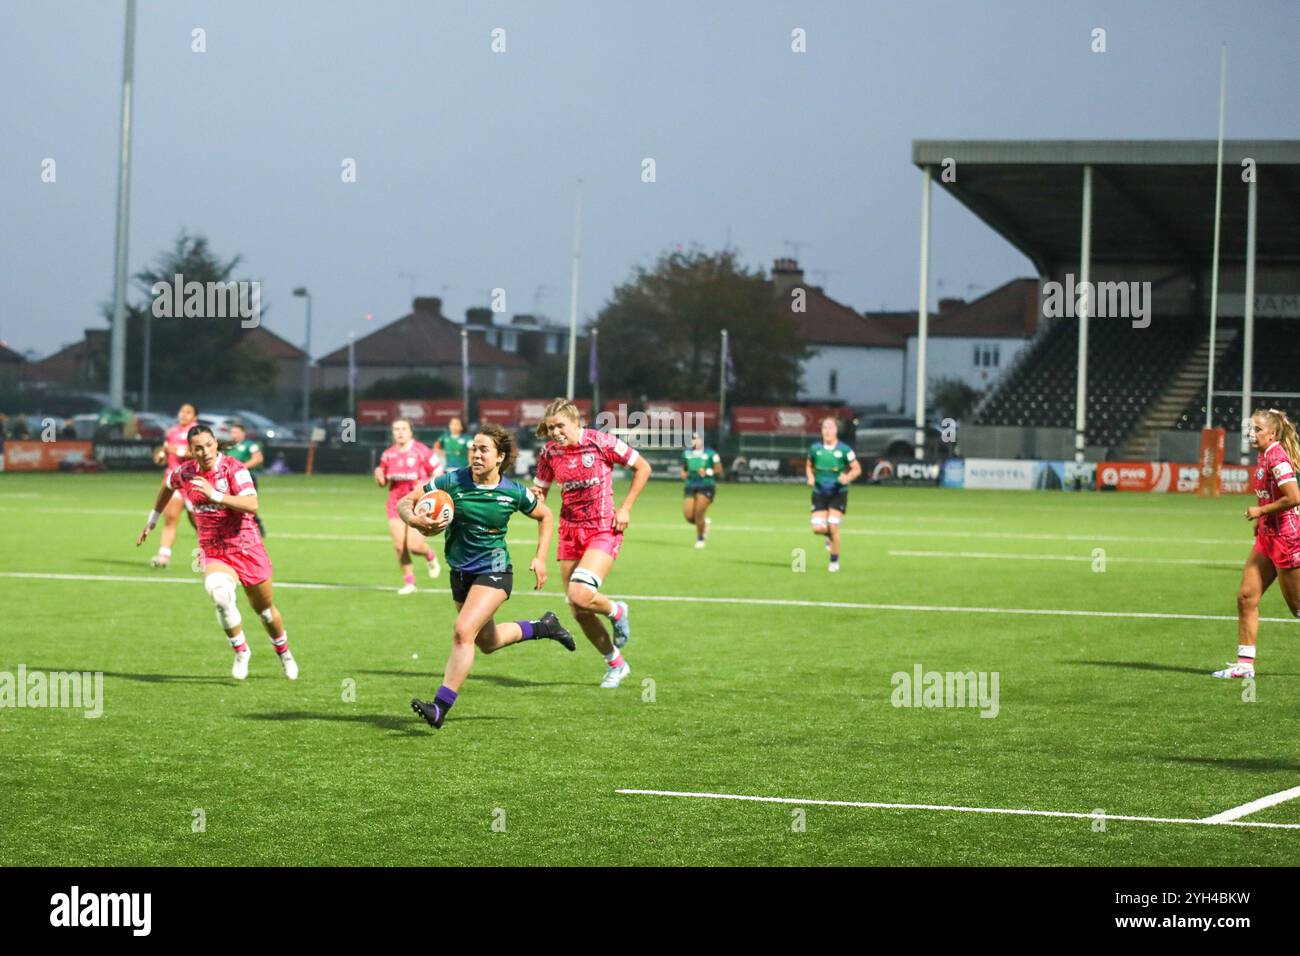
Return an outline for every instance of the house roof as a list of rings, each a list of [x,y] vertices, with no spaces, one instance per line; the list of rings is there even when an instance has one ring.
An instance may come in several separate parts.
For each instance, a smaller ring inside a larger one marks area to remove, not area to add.
[[[461,360],[461,325],[450,321],[441,314],[441,301],[436,298],[416,298],[412,312],[353,342],[355,361],[358,366],[417,366],[459,365]],[[502,350],[487,343],[480,331],[471,331],[468,341],[469,363],[473,366],[490,366],[512,368],[525,368],[529,365],[522,357]],[[347,365],[348,349],[346,345],[318,359],[319,365]]]
[[[905,346],[909,327],[915,329],[917,314],[888,312],[862,314],[826,295],[821,287],[796,282],[783,291],[780,302],[788,301],[789,289],[800,288],[805,291],[805,312],[792,312],[800,338],[812,345],[842,345],[872,347],[901,348]]]
[[[302,359],[306,353],[300,348],[294,345],[263,326],[258,325],[245,333],[241,341],[259,350],[264,354],[273,359]]]
[[[0,344],[0,362],[11,364],[21,364],[27,360],[19,353],[10,349],[2,344]]]
[[[1020,278],[1012,280],[974,300],[958,304],[932,318],[928,325],[928,335],[939,337],[1001,338],[1031,338],[1037,330],[1039,313],[1039,281],[1031,278]],[[916,335],[915,327],[910,334]]]

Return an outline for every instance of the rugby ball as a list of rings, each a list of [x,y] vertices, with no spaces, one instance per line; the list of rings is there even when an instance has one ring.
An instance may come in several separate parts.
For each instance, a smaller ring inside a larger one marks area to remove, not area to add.
[[[427,515],[438,521],[449,524],[454,514],[454,504],[449,494],[441,490],[435,490],[420,497],[412,511],[417,515]],[[434,536],[442,532],[438,530],[427,532],[425,536]]]

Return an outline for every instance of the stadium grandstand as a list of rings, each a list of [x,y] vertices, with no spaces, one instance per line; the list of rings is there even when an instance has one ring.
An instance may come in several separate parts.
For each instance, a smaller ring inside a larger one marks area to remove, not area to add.
[[[1300,141],[1225,141],[1217,307],[1212,310],[1217,145],[1212,141],[913,141],[913,164],[1031,260],[1039,275],[1042,318],[1036,337],[981,400],[963,434],[963,453],[981,455],[1187,460],[1195,457],[1197,435],[1212,405],[1211,423],[1236,434],[1241,428],[1244,388],[1252,394],[1246,405],[1266,404],[1300,413],[1300,384],[1293,377],[1300,360],[1300,231]],[[1086,282],[1095,293],[1089,320],[1080,322],[1071,289]],[[1229,438],[1228,453],[1236,457],[1236,441]],[[1086,415],[1078,416],[1080,395]]]

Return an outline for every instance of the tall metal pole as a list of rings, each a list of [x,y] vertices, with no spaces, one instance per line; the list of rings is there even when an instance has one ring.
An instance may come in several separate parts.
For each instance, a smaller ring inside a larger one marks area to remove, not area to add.
[[[150,389],[151,383],[151,330],[152,308],[145,308],[143,316],[143,327],[142,378],[140,406],[142,410],[148,411],[151,403]]]
[[[469,410],[470,406],[470,398],[469,394],[470,386],[469,361],[468,354],[468,331],[465,327],[460,331],[461,339],[462,385],[463,422],[467,428],[470,420]]]
[[[303,411],[304,431],[308,432],[308,438],[310,438],[310,383],[312,307],[312,298],[309,292],[305,294],[306,302],[306,335],[304,349],[305,354],[303,380]]]
[[[1221,210],[1223,153],[1224,145],[1224,125],[1226,94],[1226,44],[1221,47],[1221,76],[1219,110],[1215,197],[1211,278],[1209,358],[1207,380],[1205,428],[1212,428],[1217,320]]]
[[[1243,367],[1242,378],[1242,415],[1240,440],[1241,464],[1249,464],[1250,445],[1248,428],[1251,412],[1253,381],[1254,317],[1256,248],[1256,224],[1257,220],[1256,181],[1253,177],[1248,184],[1248,203],[1244,317]]]
[[[577,181],[577,196],[575,210],[573,256],[571,278],[570,330],[567,375],[567,386],[566,397],[572,400],[575,392],[575,369],[577,330],[578,292],[580,253],[580,236],[582,193],[582,179]]]
[[[356,374],[354,342],[355,344],[355,332],[350,332],[348,343],[348,415],[355,420],[355,396]]]
[[[1092,200],[1092,165],[1084,165],[1083,170],[1080,282],[1084,292],[1078,303],[1078,317],[1079,323],[1077,361],[1075,445],[1075,461],[1084,462],[1086,447],[1087,393],[1087,356],[1088,322],[1092,301],[1090,278]],[[1072,297],[1076,290],[1069,290]]]
[[[918,320],[918,337],[916,383],[914,455],[917,460],[924,458],[926,449],[925,416],[926,412],[926,355],[928,335],[928,277],[929,267],[932,169],[927,165],[923,171],[923,183]]]
[[[124,407],[126,338],[126,314],[125,303],[127,276],[129,221],[130,140],[133,80],[135,0],[127,0],[124,42],[121,111],[121,125],[116,222],[114,289],[114,307],[111,333],[109,382],[110,404],[117,408]]]
[[[727,384],[727,370],[729,363],[729,341],[727,329],[721,329],[721,359],[720,368],[718,433],[719,441],[721,441],[725,419]]]

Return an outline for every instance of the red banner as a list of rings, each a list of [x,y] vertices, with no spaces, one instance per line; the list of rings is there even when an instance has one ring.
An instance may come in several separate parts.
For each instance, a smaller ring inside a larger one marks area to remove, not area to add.
[[[1206,497],[1216,497],[1220,494],[1219,482],[1220,470],[1223,464],[1226,431],[1222,428],[1204,428],[1201,432],[1201,440],[1198,458],[1199,464],[1199,478],[1197,494]]]
[[[644,410],[649,417],[678,414],[684,417],[690,415],[693,421],[708,431],[717,428],[719,416],[719,403],[713,402],[650,401],[645,404]]]
[[[820,421],[826,417],[834,417],[842,422],[852,416],[851,408],[825,406],[813,407],[739,406],[732,410],[733,430],[738,433],[769,433],[814,435],[820,433]]]
[[[509,428],[518,427],[529,428],[534,427],[541,422],[545,409],[552,399],[482,399],[479,403],[479,418],[484,423],[495,423]],[[590,416],[591,403],[589,399],[575,399],[574,403],[585,420]]]
[[[9,440],[4,443],[3,460],[5,471],[58,471],[61,462],[67,459],[80,460],[88,460],[93,458],[93,444],[88,441],[62,441],[50,442]]]
[[[1103,490],[1184,493],[1197,493],[1202,481],[1202,468],[1196,463],[1132,462],[1101,462],[1096,465],[1096,489]],[[1223,465],[1218,469],[1215,493],[1240,494],[1250,492],[1250,469],[1240,466]]]
[[[396,419],[404,418],[410,421],[413,428],[445,426],[453,417],[463,417],[463,408],[459,399],[441,399],[437,400],[362,400],[358,402],[358,424],[364,427],[380,424],[389,424]]]

